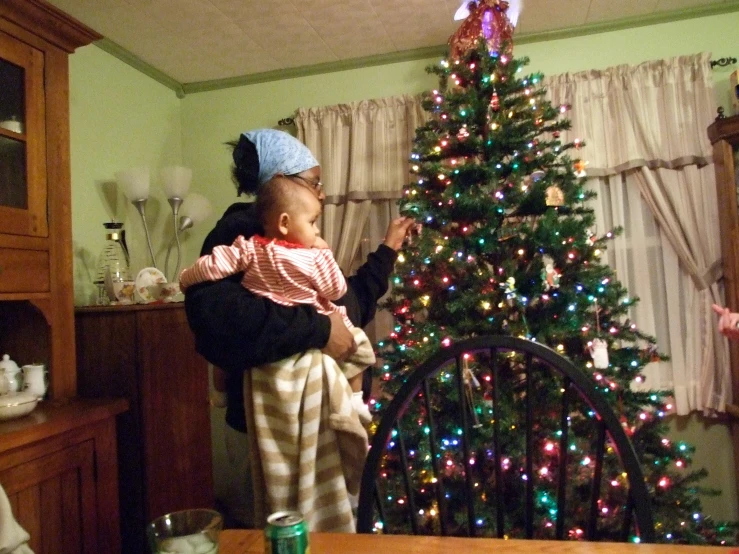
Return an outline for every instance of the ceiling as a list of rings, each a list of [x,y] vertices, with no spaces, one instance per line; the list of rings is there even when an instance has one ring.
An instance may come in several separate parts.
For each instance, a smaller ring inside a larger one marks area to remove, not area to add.
[[[104,36],[100,45],[179,85],[236,79],[289,77],[297,71],[321,71],[390,61],[435,55],[430,49],[440,50],[460,23],[452,19],[462,0],[47,0]],[[556,38],[703,15],[739,10],[739,0],[525,0],[516,32],[517,42]]]

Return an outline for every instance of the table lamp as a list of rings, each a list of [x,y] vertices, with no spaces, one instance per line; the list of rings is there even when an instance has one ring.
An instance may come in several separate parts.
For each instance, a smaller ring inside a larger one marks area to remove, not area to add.
[[[168,265],[170,253],[173,245],[176,243],[177,247],[177,263],[172,276],[172,281],[177,280],[181,259],[181,245],[179,239],[179,234],[206,219],[212,214],[212,206],[209,200],[201,194],[195,193],[191,193],[184,198],[179,209],[179,221],[176,227],[176,233],[169,244],[165,261],[165,276],[168,272]]]
[[[117,183],[123,188],[124,194],[128,200],[132,202],[140,214],[143,224],[149,252],[151,258],[152,266],[156,268],[156,263],[145,214],[145,206],[149,196],[150,182],[149,169],[146,167],[138,167],[120,171],[115,174]]]

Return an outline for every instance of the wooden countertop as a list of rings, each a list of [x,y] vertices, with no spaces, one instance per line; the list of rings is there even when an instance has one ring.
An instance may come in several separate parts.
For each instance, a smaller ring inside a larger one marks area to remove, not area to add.
[[[739,548],[656,544],[636,544],[593,542],[506,540],[499,539],[392,535],[367,535],[310,533],[310,550],[315,554],[370,554],[398,552],[405,554],[445,554],[456,552],[467,554],[521,554],[533,552],[540,554],[717,554],[739,554]],[[219,554],[261,554],[265,553],[263,532],[259,530],[224,530],[220,536]]]
[[[76,399],[44,400],[28,415],[15,419],[0,422],[0,453],[4,452],[55,436],[68,431],[112,417],[127,410],[130,404],[124,399]]]
[[[184,309],[184,301],[180,302],[169,302],[158,301],[145,304],[117,304],[105,305],[75,306],[74,310],[76,314],[86,314],[112,312],[129,312],[153,310]]]

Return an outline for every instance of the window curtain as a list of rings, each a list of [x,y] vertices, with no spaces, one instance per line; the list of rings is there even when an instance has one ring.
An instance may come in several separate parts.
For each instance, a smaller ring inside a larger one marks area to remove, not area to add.
[[[420,96],[400,96],[325,107],[299,109],[295,118],[299,139],[312,150],[321,164],[322,178],[326,199],[320,223],[322,236],[333,249],[337,261],[345,274],[352,274],[380,244],[390,221],[398,215],[397,202],[410,178],[409,160],[416,129],[429,117],[422,108]],[[372,339],[378,339],[389,334],[392,319],[388,313],[379,313],[374,322],[365,330]]]
[[[629,316],[640,329],[656,337],[660,352],[670,355],[670,361],[653,363],[646,367],[644,389],[674,389],[677,414],[701,409],[708,414],[724,411],[726,403],[731,401],[728,350],[725,339],[716,333],[716,322],[710,308],[712,302],[723,303],[719,284],[721,260],[714,171],[706,131],[714,116],[713,87],[708,53],[546,78],[549,98],[556,104],[571,105],[572,130],[562,135],[564,141],[583,137],[587,143],[577,155],[588,162],[588,183],[599,195],[593,202],[600,235],[618,225],[624,228],[623,234],[611,243],[605,259],[632,296],[641,298]],[[333,248],[342,268],[348,273],[357,268],[381,240],[388,223],[396,213],[395,202],[409,178],[408,159],[416,129],[428,116],[420,107],[420,96],[404,96],[322,108],[300,109],[297,116],[298,137],[314,151],[322,165],[327,201],[322,223],[324,237]],[[377,315],[374,338],[386,336],[393,322],[387,313]]]
[[[606,259],[631,295],[640,298],[630,317],[642,330],[656,337],[660,351],[670,355],[670,361],[648,364],[644,388],[674,390],[676,412],[683,415],[697,409],[709,414],[723,411],[730,400],[730,377],[727,342],[716,331],[716,318],[711,309],[711,302],[723,303],[719,284],[721,260],[715,178],[706,130],[714,118],[715,109],[709,53],[558,76],[547,78],[545,84],[552,102],[571,105],[572,130],[563,134],[564,141],[580,137],[588,143],[577,155],[588,162],[588,185],[599,194],[594,202],[600,234],[615,226],[622,226],[625,232],[610,247]]]

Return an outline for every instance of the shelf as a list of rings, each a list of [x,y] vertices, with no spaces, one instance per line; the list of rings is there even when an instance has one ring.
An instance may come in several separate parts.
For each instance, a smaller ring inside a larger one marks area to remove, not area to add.
[[[124,399],[79,399],[41,401],[35,410],[26,416],[16,419],[0,422],[0,454],[40,441],[55,437],[61,434],[80,427],[91,425],[122,413],[128,409],[129,403]]]
[[[106,306],[79,306],[74,308],[76,313],[90,313],[125,312],[129,312],[153,310],[166,310],[181,309],[185,302],[154,302],[147,304],[110,305]]]

